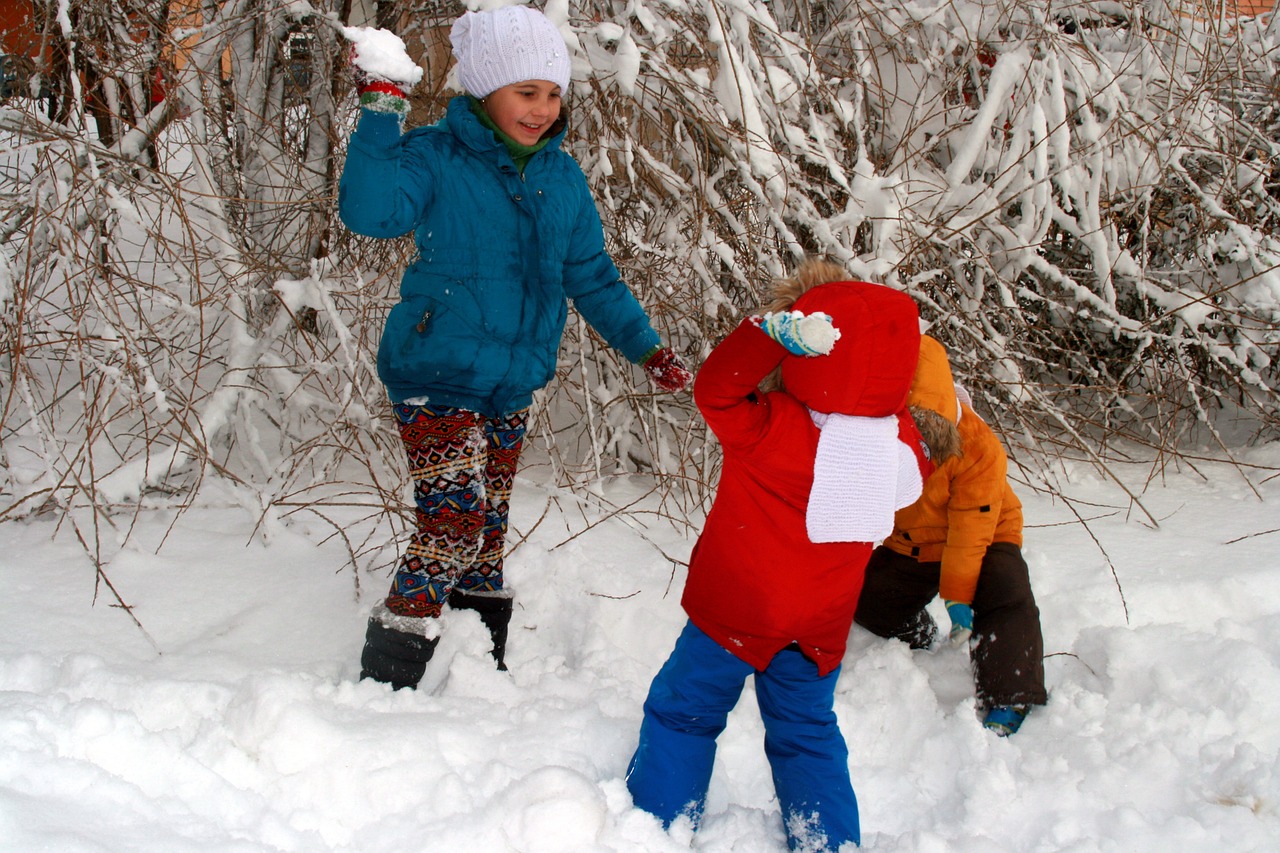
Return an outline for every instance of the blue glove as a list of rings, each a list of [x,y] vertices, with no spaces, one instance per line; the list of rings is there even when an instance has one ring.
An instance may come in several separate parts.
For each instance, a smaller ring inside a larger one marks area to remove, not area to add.
[[[951,628],[949,637],[950,644],[957,647],[965,645],[971,637],[973,628],[973,614],[971,605],[953,601],[944,600],[948,614],[951,620]]]
[[[758,323],[760,329],[792,354],[802,356],[815,356],[828,354],[840,336],[839,330],[834,327],[830,316],[820,312],[806,315],[798,311],[770,312],[759,318]]]

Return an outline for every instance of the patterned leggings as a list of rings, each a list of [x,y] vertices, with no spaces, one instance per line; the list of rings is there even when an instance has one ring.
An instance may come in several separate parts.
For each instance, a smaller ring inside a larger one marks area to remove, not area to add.
[[[457,407],[395,404],[394,408],[414,484],[417,527],[398,567],[386,605],[393,614],[416,617],[438,617],[452,589],[469,591],[500,591],[503,587],[503,560],[511,490],[526,429],[527,409],[502,418],[491,418]]]

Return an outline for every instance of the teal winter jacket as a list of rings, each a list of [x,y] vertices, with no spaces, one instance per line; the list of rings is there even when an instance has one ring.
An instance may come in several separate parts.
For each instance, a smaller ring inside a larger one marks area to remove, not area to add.
[[[585,178],[574,158],[560,150],[563,130],[529,160],[521,174],[503,143],[472,114],[467,97],[451,100],[439,124],[402,133],[397,115],[364,110],[353,134],[340,184],[339,213],[347,228],[362,235],[391,238],[413,231],[418,255],[400,279],[400,301],[389,311],[378,350],[378,371],[393,403],[416,398],[500,417],[528,406],[534,392],[552,380],[569,299],[592,327],[634,364],[658,345],[659,337],[605,250],[603,229]]]

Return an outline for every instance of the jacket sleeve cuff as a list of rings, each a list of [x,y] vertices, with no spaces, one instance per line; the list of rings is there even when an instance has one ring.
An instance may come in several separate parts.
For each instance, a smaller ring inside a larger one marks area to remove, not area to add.
[[[383,156],[401,140],[403,114],[362,108],[356,130],[351,139],[351,146],[363,149],[366,153]]]
[[[658,350],[663,347],[656,331],[647,326],[640,331],[615,345],[627,360],[636,365],[641,365]]]

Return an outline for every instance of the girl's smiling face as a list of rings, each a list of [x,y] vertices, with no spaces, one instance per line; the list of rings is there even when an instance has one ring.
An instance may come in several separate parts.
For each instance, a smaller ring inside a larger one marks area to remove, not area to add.
[[[521,145],[530,146],[538,142],[560,115],[562,100],[561,88],[552,82],[543,80],[528,80],[502,87],[489,94],[482,102],[489,116],[497,127]]]

